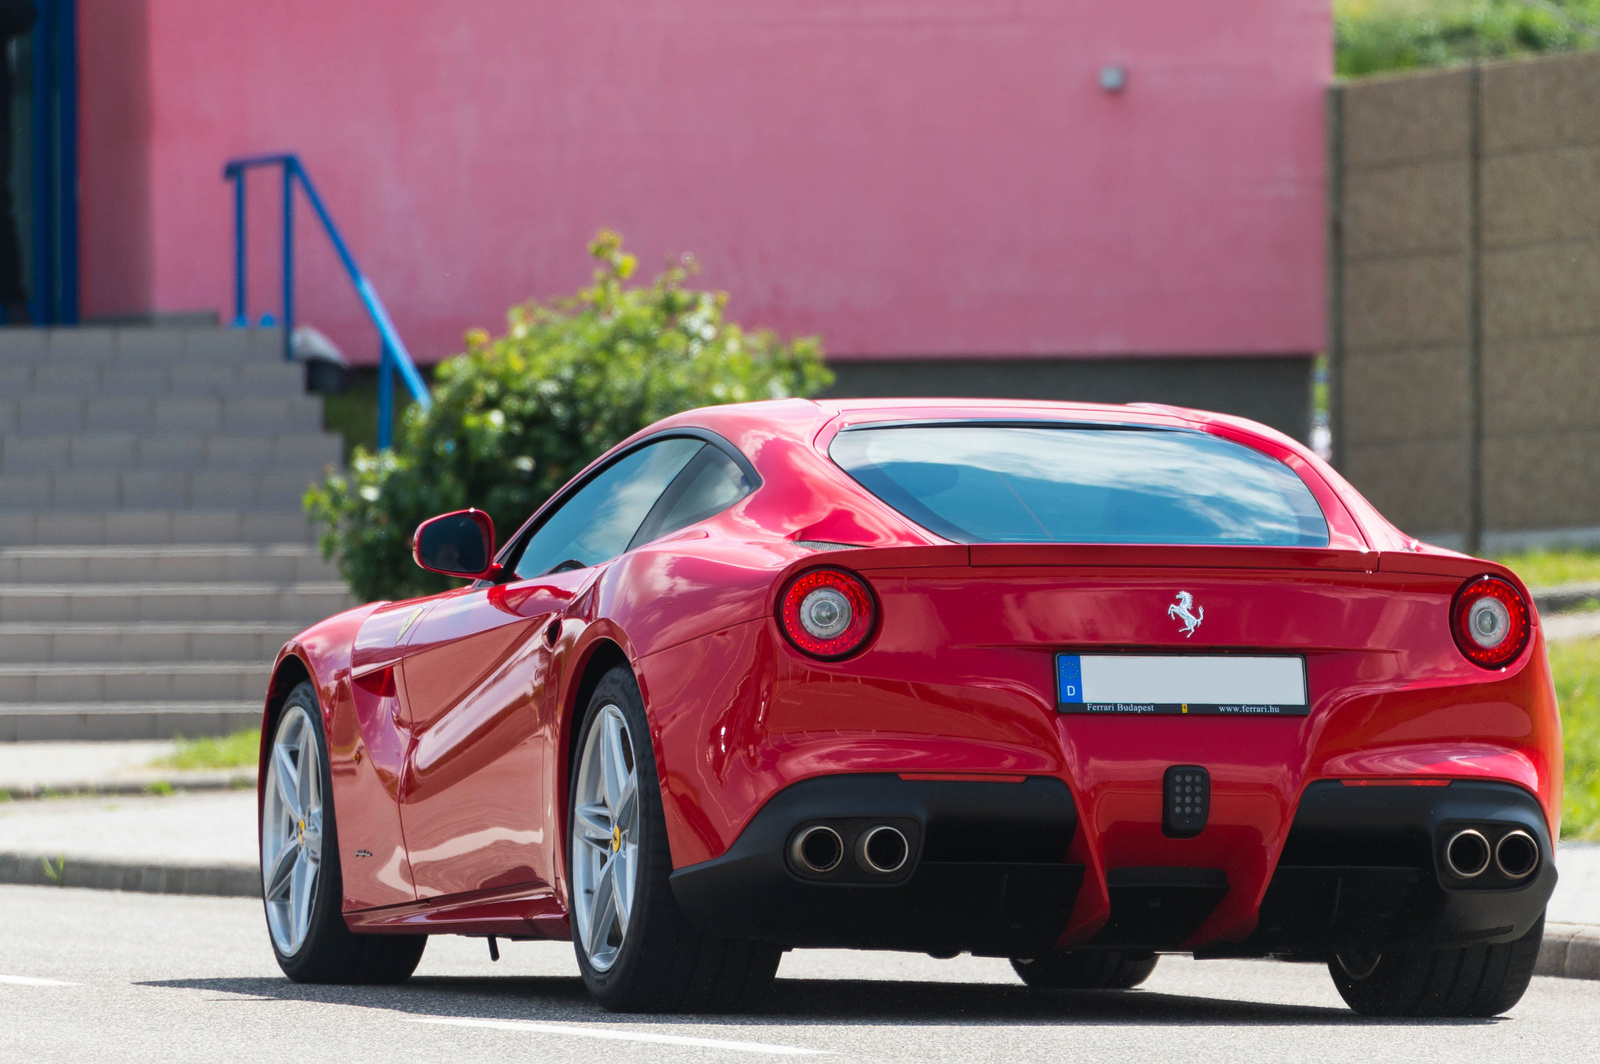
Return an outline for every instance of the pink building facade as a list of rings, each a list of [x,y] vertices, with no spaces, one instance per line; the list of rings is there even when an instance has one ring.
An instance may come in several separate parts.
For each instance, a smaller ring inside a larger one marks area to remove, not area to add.
[[[1297,389],[1324,338],[1324,92],[1332,66],[1327,0],[651,0],[387,0],[383,4],[310,0],[78,0],[81,308],[83,319],[232,310],[232,203],[220,173],[227,158],[270,151],[298,152],[420,363],[449,356],[468,327],[501,328],[509,304],[570,291],[589,276],[584,244],[604,225],[621,231],[647,271],[673,253],[693,252],[706,284],[729,291],[735,318],[790,334],[819,333],[846,389],[926,393],[957,388],[1057,389],[1089,397],[1186,399],[1178,380],[1278,380]],[[326,330],[357,362],[376,359],[376,340],[329,249],[300,212],[298,318]],[[277,311],[276,183],[257,179],[251,192],[252,314]]]

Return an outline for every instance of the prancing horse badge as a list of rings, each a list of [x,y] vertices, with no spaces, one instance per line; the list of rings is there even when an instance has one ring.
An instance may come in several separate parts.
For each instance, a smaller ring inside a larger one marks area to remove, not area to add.
[[[1184,637],[1191,637],[1204,619],[1204,607],[1195,610],[1193,597],[1188,591],[1179,591],[1176,596],[1176,602],[1167,608],[1168,615],[1182,623]]]

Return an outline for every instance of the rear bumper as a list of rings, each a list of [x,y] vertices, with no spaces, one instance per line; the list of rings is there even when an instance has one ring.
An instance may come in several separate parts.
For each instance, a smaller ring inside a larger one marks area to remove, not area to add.
[[[1030,955],[1053,946],[1068,922],[1083,876],[1083,866],[1066,861],[1078,820],[1069,790],[1059,779],[1032,776],[1020,783],[906,780],[891,774],[820,776],[783,789],[760,811],[724,856],[675,871],[670,882],[682,910],[706,933],[799,946],[898,949],[950,954],[964,951],[995,956]],[[909,841],[906,864],[892,873],[875,873],[859,864],[854,850],[862,833],[881,823],[899,826]],[[796,833],[819,823],[838,831],[843,849],[839,866],[827,873],[805,873],[787,852]]]
[[[1531,793],[1510,784],[1458,780],[1445,787],[1347,787],[1336,781],[1317,781],[1306,788],[1275,873],[1264,896],[1256,929],[1244,942],[1200,951],[1199,955],[1301,955],[1319,958],[1354,949],[1422,949],[1508,942],[1528,932],[1544,911],[1557,881],[1551,841],[1542,809]],[[1536,869],[1522,880],[1511,880],[1492,869],[1468,881],[1450,874],[1442,853],[1449,837],[1462,828],[1480,829],[1492,843],[1509,831],[1520,829],[1537,839],[1540,855]]]
[[[723,856],[677,870],[670,881],[681,908],[704,933],[805,947],[869,948],[1034,957],[1055,947],[1073,914],[1086,869],[1069,857],[1079,818],[1070,791],[1060,779],[1033,775],[1019,783],[907,780],[891,773],[816,777],[785,788],[764,806]],[[1457,781],[1442,787],[1352,787],[1321,780],[1306,787],[1252,932],[1243,942],[1198,945],[1197,956],[1276,956],[1318,958],[1353,949],[1433,948],[1509,941],[1527,932],[1543,911],[1556,882],[1551,843],[1541,808],[1530,792],[1504,783]],[[1083,948],[1179,950],[1230,890],[1260,889],[1230,882],[1220,868],[1112,868],[1107,874],[1108,917]],[[1444,871],[1443,842],[1462,826],[1473,826],[1491,839],[1520,828],[1539,842],[1539,867],[1515,882],[1491,872],[1466,882]],[[875,873],[858,862],[856,848],[862,834],[880,823],[899,827],[907,840],[907,860],[892,873]],[[798,866],[791,847],[797,835],[815,824],[837,830],[841,852],[838,866],[822,874]]]

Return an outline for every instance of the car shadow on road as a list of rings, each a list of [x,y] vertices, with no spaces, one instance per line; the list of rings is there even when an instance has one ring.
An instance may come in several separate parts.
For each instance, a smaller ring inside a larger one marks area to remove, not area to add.
[[[981,1025],[990,1024],[1060,1026],[1307,1026],[1420,1025],[1476,1026],[1498,1022],[1484,1019],[1388,1019],[1361,1016],[1343,1008],[1269,1003],[1141,990],[1048,992],[994,983],[807,979],[780,979],[764,1000],[750,1011],[725,1015],[642,1015],[611,1013],[593,1004],[578,977],[540,976],[486,977],[419,976],[400,986],[362,987],[294,984],[285,979],[253,977],[181,979],[144,982],[142,986],[213,992],[272,1001],[304,1001],[384,1010],[419,1017],[469,1017],[479,1019],[598,1024],[674,1024],[790,1027],[841,1023],[917,1026]]]

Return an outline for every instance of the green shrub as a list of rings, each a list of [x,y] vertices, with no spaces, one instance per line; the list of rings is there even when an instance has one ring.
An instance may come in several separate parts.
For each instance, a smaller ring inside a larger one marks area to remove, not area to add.
[[[1600,47],[1600,0],[1335,0],[1336,70],[1342,77],[1435,66],[1456,62]]]
[[[626,284],[636,265],[616,234],[604,230],[588,250],[598,262],[593,284],[573,297],[512,308],[506,335],[492,339],[479,329],[468,334],[466,352],[436,367],[432,410],[407,409],[388,453],[356,448],[347,474],[331,476],[306,494],[305,508],[320,529],[320,546],[362,600],[396,599],[436,592],[455,582],[418,569],[410,560],[410,538],[417,524],[432,515],[473,506],[489,512],[502,536],[510,533],[556,490],[606,449],[657,419],[705,405],[814,394],[832,381],[814,337],[783,343],[768,331],[747,331],[724,319],[726,295],[687,287],[695,264],[687,256],[644,287]]]

